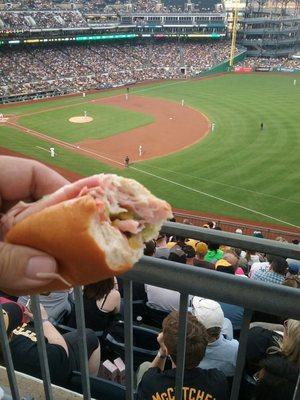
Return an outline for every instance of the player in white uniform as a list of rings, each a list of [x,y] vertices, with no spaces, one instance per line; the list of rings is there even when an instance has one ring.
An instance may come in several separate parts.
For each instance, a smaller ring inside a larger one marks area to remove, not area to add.
[[[141,144],[139,147],[139,156],[141,157],[143,153],[143,149]]]
[[[52,158],[55,157],[55,150],[52,146],[50,149],[50,155]]]

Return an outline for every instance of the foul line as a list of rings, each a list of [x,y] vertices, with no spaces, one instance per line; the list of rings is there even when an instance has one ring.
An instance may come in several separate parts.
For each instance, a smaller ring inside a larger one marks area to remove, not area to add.
[[[190,187],[171,180],[149,172],[143,170],[132,166],[129,168],[167,182],[185,189],[214,199],[236,207],[250,212],[255,214],[260,215],[281,223],[294,227],[299,229],[300,227],[285,221],[269,215],[249,208],[233,202],[224,199],[208,193]],[[118,165],[124,166],[124,164],[111,158],[104,156],[93,151],[82,148],[78,148],[76,145],[72,145],[68,143],[58,139],[51,138],[48,136],[32,130],[27,133],[31,134],[40,138],[43,138],[51,142],[56,142],[56,143],[73,150],[79,150],[85,153],[91,154],[98,157],[109,161]],[[11,122],[8,124],[19,128],[17,129],[24,128],[16,124]]]
[[[20,131],[26,134],[27,134],[38,137],[39,139],[43,139],[51,143],[54,143],[68,149],[75,150],[79,153],[82,152],[88,153],[116,164],[121,165],[123,166],[124,164],[113,159],[102,155],[92,151],[77,146],[52,137],[50,137],[37,131],[32,130],[28,130],[28,129],[24,131],[24,127],[15,123],[11,122],[8,122],[7,124],[15,127]],[[41,149],[45,150],[45,149],[41,147]]]
[[[300,228],[300,226],[295,225],[285,221],[269,215],[249,208],[236,203],[232,202],[199,190],[187,186],[160,176],[143,170],[141,170],[135,167],[130,168],[156,178],[167,182],[183,188],[206,196],[214,199],[231,205],[245,210],[253,213],[259,215],[269,218],[276,221],[296,228]]]
[[[299,229],[300,227],[285,221],[269,215],[249,208],[233,202],[224,199],[208,193],[190,187],[168,179],[152,173],[143,170],[132,166],[130,168],[137,171],[167,182],[172,184],[183,188],[196,193],[201,194],[214,199],[236,207],[250,212],[255,214],[260,215],[281,223],[294,227]],[[109,161],[116,164],[123,166],[124,164],[111,158],[102,155],[90,150],[75,146],[61,140],[52,138],[48,136],[32,130],[29,130],[28,134],[29,133],[40,138],[43,138],[51,142],[56,142],[56,143],[73,150],[79,150],[86,153],[91,154],[98,157]],[[24,128],[16,124],[11,122],[8,124],[20,128]]]
[[[287,199],[272,195],[261,192],[243,188],[243,187],[227,184],[217,181],[205,178],[193,176],[193,175],[182,173],[175,171],[155,166],[151,165],[151,168],[155,168],[165,172],[170,172],[174,174],[199,180],[206,182],[214,183],[219,185],[235,189],[238,189],[247,192],[264,196],[292,203],[299,204],[300,204],[300,202],[293,200]]]
[[[40,146],[35,146],[35,147],[45,151],[48,152],[49,152],[51,151],[47,149]]]

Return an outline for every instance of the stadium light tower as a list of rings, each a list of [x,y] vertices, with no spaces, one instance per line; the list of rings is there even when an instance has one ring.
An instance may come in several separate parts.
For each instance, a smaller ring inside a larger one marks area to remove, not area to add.
[[[230,57],[229,66],[232,67],[233,65],[234,58],[235,54],[236,43],[237,31],[238,10],[238,0],[234,0],[233,16],[232,35],[231,46]]]

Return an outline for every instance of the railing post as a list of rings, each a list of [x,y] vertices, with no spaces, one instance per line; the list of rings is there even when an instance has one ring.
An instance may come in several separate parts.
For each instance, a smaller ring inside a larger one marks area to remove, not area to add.
[[[248,337],[249,327],[251,320],[252,314],[252,310],[245,309],[242,324],[241,333],[239,341],[239,346],[236,365],[234,378],[232,388],[230,400],[238,400],[239,393],[240,389],[241,380],[242,378],[245,361],[247,341]]]
[[[182,390],[184,377],[185,363],[186,338],[187,324],[188,297],[188,294],[181,294],[180,298],[179,315],[178,340],[177,346],[176,369],[175,392],[175,400],[182,400]]]
[[[300,371],[299,373],[295,389],[293,397],[293,400],[300,400]]]
[[[125,345],[125,366],[126,364],[125,372],[126,394],[126,400],[133,400],[133,325],[132,318],[133,320],[132,305],[132,281],[130,280],[124,279],[123,289],[124,291],[124,323]]]
[[[20,397],[16,378],[13,363],[9,345],[9,343],[7,335],[4,321],[2,305],[0,303],[0,341],[1,343],[4,360],[5,365],[9,382],[11,392],[13,400],[20,400]]]
[[[82,290],[80,286],[76,286],[74,289],[75,311],[76,313],[76,322],[78,333],[78,345],[81,350],[79,353],[80,355],[80,366],[82,381],[83,396],[84,400],[91,400],[90,386],[89,373],[88,361],[87,344],[86,339],[85,320],[83,303]]]
[[[39,358],[42,377],[44,387],[45,399],[48,400],[52,400],[53,398],[50,374],[46,346],[43,328],[43,324],[41,315],[40,304],[38,295],[31,295],[31,305],[34,318],[34,325],[35,331],[37,338],[37,343]]]

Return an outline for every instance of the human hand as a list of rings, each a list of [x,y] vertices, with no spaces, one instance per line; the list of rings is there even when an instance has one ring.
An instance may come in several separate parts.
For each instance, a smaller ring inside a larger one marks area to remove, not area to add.
[[[0,221],[0,240],[4,238],[6,234],[12,226],[29,216],[55,204],[77,197],[83,189],[95,187],[100,183],[97,175],[85,178],[70,184],[61,176],[47,167],[35,161],[9,157],[0,156],[0,202],[2,210],[6,211]],[[0,242],[0,289],[8,293],[16,295],[41,293],[46,285],[48,291],[54,291],[65,289],[67,282],[63,280],[57,271],[57,264],[54,258],[43,252],[28,247],[18,246]],[[17,200],[35,200],[50,193],[51,194],[32,203],[27,203],[20,201],[16,204]]]
[[[20,201],[34,201],[39,199],[43,196],[55,191],[68,183],[66,179],[51,169],[35,161],[19,158],[0,156],[0,209],[1,213],[7,212],[0,221],[0,240],[4,238],[6,232],[15,222],[16,217],[21,214],[22,210],[26,210],[29,206],[25,203],[16,203]],[[52,279],[39,277],[39,272],[50,273],[56,273],[57,269],[57,264],[54,258],[42,252],[28,247],[13,245],[0,241],[0,290],[17,295],[34,293],[41,287],[48,284]]]
[[[40,306],[41,316],[42,320],[47,320],[48,318],[48,314],[46,310],[42,304],[40,304]],[[24,314],[29,320],[33,320],[33,315],[32,310],[27,308],[24,312]]]
[[[163,332],[160,332],[157,338],[157,341],[160,347],[159,351],[162,356],[167,356],[168,354],[167,348],[166,347],[164,343],[163,334]]]

